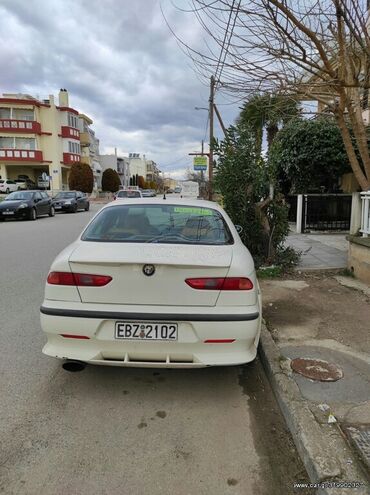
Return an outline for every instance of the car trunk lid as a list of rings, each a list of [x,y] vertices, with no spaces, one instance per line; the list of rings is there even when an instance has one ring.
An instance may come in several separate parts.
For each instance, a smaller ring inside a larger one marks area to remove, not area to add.
[[[130,243],[106,243],[82,242],[78,248],[71,254],[69,261],[72,272],[77,273],[86,273],[112,276],[112,281],[104,287],[78,287],[82,302],[139,305],[214,306],[220,293],[216,290],[194,290],[185,283],[185,279],[200,277],[226,277],[232,258],[232,246],[187,245]],[[154,265],[156,271],[150,276],[145,275],[143,271],[144,265]]]

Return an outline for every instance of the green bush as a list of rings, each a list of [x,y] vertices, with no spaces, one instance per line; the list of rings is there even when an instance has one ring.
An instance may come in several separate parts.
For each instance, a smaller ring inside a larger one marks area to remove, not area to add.
[[[326,192],[335,189],[338,183],[338,179],[345,173],[351,171],[349,162],[338,125],[331,117],[321,117],[313,120],[301,119],[294,119],[281,129],[275,139],[269,152],[269,164],[272,174],[283,184],[284,192],[305,193],[312,191],[319,191],[323,188]]]
[[[70,172],[68,179],[69,188],[72,190],[76,190],[81,191],[85,193],[91,193],[93,189],[94,181],[93,172],[91,168],[88,164],[79,163],[75,162],[77,163],[72,164]]]
[[[102,177],[102,190],[105,192],[110,192],[114,193],[118,191],[121,185],[121,182],[118,173],[114,170],[110,168],[108,168],[103,172]]]
[[[284,251],[283,243],[289,231],[288,218],[288,206],[281,194],[277,194],[273,200],[268,199],[268,171],[265,163],[256,151],[254,134],[250,127],[237,125],[228,129],[225,139],[219,142],[215,142],[215,152],[219,157],[216,167],[214,185],[221,192],[224,207],[234,224],[242,225],[243,229],[240,235],[243,242],[248,248],[254,258],[256,266],[266,263],[274,263],[278,254]]]

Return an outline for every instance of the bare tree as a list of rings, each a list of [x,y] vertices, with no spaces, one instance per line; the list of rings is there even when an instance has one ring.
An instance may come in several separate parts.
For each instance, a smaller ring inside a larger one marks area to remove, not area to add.
[[[178,40],[186,53],[191,57],[199,74],[204,77],[214,74],[216,78],[216,89],[233,94],[241,100],[254,94],[281,94],[297,99],[318,101],[320,111],[324,110],[336,118],[355,177],[363,190],[370,189],[370,160],[366,122],[363,117],[363,111],[368,108],[370,81],[370,25],[367,0],[191,0],[190,12],[195,16],[209,37],[202,50],[193,49],[183,40]]]

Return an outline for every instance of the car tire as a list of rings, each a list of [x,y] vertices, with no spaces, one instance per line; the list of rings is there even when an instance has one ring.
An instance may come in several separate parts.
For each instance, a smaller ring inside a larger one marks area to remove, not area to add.
[[[73,208],[72,211],[72,213],[76,213],[78,209],[77,203]]]
[[[54,206],[51,205],[49,212],[49,217],[54,217],[55,215],[55,210]]]
[[[37,213],[35,208],[32,208],[30,212],[29,219],[33,221],[37,219]]]
[[[85,206],[85,211],[89,211],[90,204],[88,203],[86,207]]]

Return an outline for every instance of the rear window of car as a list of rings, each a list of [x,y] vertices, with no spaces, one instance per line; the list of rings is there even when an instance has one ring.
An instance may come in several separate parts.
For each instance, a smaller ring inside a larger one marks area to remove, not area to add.
[[[138,191],[133,191],[127,190],[129,191],[120,191],[117,193],[117,197],[120,198],[139,198],[141,197],[141,193]]]
[[[222,245],[233,243],[232,235],[221,213],[211,208],[177,205],[136,205],[116,205],[102,210],[84,231],[81,237],[82,241],[101,242],[127,242],[150,243],[191,244]]]
[[[72,199],[76,197],[76,193],[74,192],[60,192],[54,197],[57,199]]]

